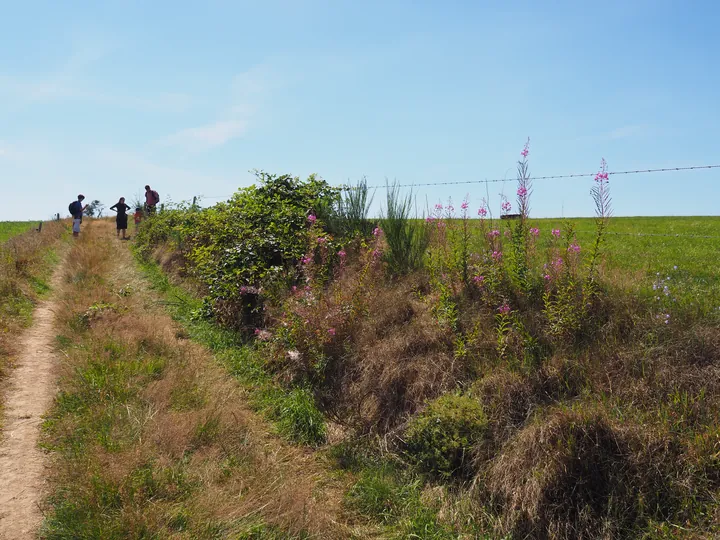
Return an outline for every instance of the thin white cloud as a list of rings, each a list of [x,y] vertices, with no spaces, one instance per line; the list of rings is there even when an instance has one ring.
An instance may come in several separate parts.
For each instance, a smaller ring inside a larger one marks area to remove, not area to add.
[[[232,140],[245,134],[248,125],[246,120],[221,120],[210,124],[202,126],[183,129],[159,141],[162,144],[174,146],[181,146],[191,150],[202,150],[222,145]]]
[[[615,129],[606,134],[605,133],[605,138],[613,140],[623,139],[633,137],[644,135],[648,132],[648,127],[644,125],[629,125],[627,126],[623,126]]]
[[[156,143],[163,146],[179,146],[191,151],[200,151],[224,145],[232,140],[245,135],[258,115],[264,101],[273,89],[277,88],[282,84],[279,78],[274,76],[272,71],[267,65],[258,65],[233,77],[230,85],[228,102],[219,114],[218,119],[207,124],[183,129],[173,134],[159,139]]]

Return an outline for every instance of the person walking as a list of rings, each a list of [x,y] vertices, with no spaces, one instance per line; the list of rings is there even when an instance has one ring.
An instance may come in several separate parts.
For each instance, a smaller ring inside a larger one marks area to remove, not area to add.
[[[148,214],[152,214],[156,212],[156,207],[160,200],[159,194],[148,185],[145,185],[145,209]]]
[[[83,213],[86,209],[88,205],[87,204],[83,206],[81,202],[85,199],[85,195],[79,194],[77,200],[70,203],[68,208],[71,215],[73,219],[72,232],[73,230],[73,237],[78,237],[80,232],[80,227],[82,220]]]
[[[117,236],[119,237],[122,231],[122,239],[126,241],[126,233],[128,221],[127,211],[131,208],[129,205],[125,204],[125,198],[121,197],[118,202],[114,205],[110,207],[110,210],[113,210],[117,212],[116,220],[117,230]]]

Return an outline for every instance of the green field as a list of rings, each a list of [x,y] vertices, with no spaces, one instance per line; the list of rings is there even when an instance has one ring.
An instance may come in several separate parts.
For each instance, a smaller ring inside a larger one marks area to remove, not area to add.
[[[603,249],[607,268],[625,271],[630,285],[652,293],[652,285],[659,272],[664,279],[669,276],[673,294],[686,305],[690,304],[706,314],[720,309],[720,217],[707,217],[625,217],[612,219]],[[590,218],[577,218],[569,220],[575,224],[578,241],[581,246],[589,248],[594,236],[594,220]],[[534,220],[534,225],[541,229],[541,238],[548,239],[551,228],[563,228],[563,221],[556,219]]]
[[[33,228],[37,227],[38,222],[30,222],[27,221],[23,222],[0,222],[0,243],[4,242],[10,238],[27,231]]]

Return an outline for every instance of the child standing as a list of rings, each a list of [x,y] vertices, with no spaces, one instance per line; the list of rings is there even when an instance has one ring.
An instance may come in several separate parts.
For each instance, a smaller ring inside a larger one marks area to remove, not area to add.
[[[136,207],[135,209],[134,218],[135,227],[136,235],[143,215],[141,207]]]

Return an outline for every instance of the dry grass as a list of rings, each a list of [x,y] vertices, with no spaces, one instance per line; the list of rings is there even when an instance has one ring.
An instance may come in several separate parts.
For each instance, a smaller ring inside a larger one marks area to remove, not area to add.
[[[114,240],[110,223],[96,222],[73,248],[62,294],[64,306],[58,320],[58,332],[69,337],[63,348],[67,356],[60,383],[61,393],[47,424],[46,444],[55,450],[52,483],[55,489],[45,535],[49,538],[61,538],[63,530],[102,532],[103,538],[149,536],[181,538],[234,537],[252,526],[277,527],[287,535],[305,533],[318,538],[347,538],[350,532],[338,522],[340,482],[329,479],[317,457],[312,452],[287,445],[269,433],[269,427],[248,409],[242,388],[217,364],[207,350],[187,340],[163,310],[133,266],[132,259],[124,245]],[[75,397],[82,399],[82,406],[71,406]]]

